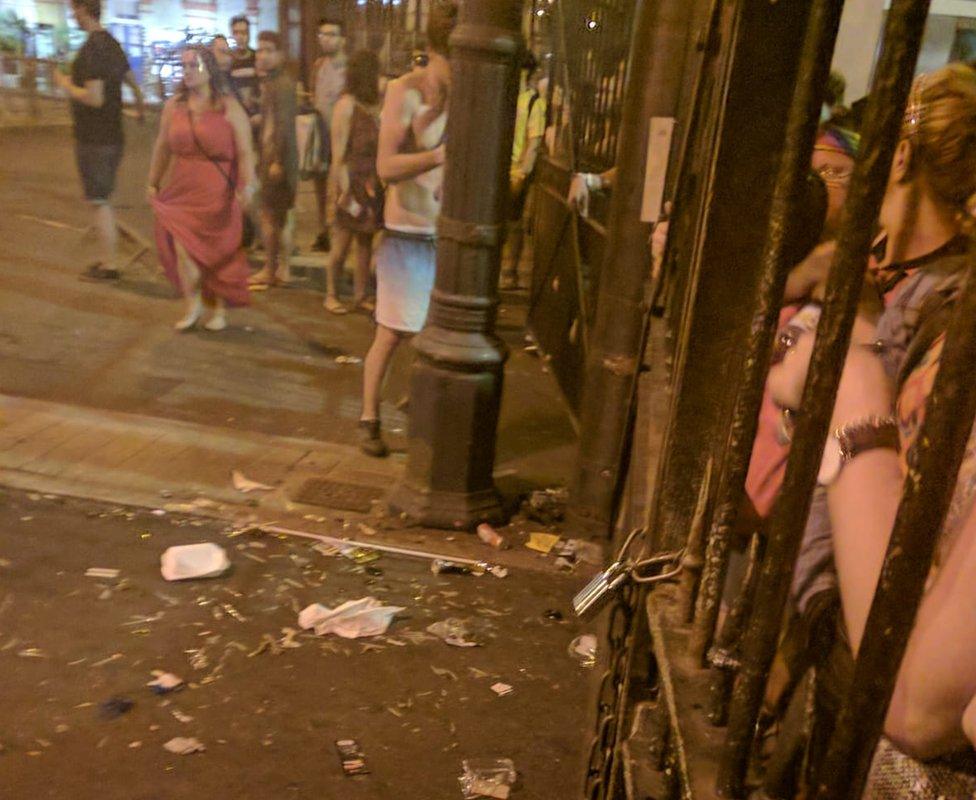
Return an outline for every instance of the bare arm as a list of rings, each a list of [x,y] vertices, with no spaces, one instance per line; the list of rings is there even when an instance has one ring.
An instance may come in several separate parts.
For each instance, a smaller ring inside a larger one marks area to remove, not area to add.
[[[345,161],[345,156],[348,146],[352,117],[354,109],[354,101],[350,95],[343,95],[334,107],[330,125],[332,162],[332,176],[341,194],[349,189],[348,167]]]
[[[86,81],[83,87],[76,86],[69,77],[59,72],[55,72],[54,76],[61,89],[66,92],[69,98],[84,105],[95,108],[101,108],[105,103],[104,81],[100,79]]]
[[[171,98],[164,106],[161,116],[159,131],[154,144],[148,177],[148,186],[151,193],[157,191],[169,165],[171,154],[168,142],[168,135],[175,106],[176,100]]]
[[[381,180],[392,183],[408,180],[436,168],[444,163],[445,150],[444,144],[432,150],[406,154],[400,152],[409,132],[412,117],[419,99],[413,98],[402,79],[390,84],[381,114],[377,161],[377,173]]]
[[[943,565],[923,596],[897,679],[885,725],[885,733],[907,754],[923,759],[945,754],[966,746],[969,741],[963,725],[976,691],[976,590],[976,513],[971,510]],[[855,655],[859,651],[902,494],[903,478],[897,454],[881,449],[864,453],[847,464],[828,492],[834,552],[839,578],[844,618]],[[831,424],[832,428],[870,415],[891,413],[893,392],[879,360],[865,348],[854,348],[847,357]],[[770,373],[771,388],[776,399],[797,402],[803,381],[796,376],[784,380],[784,373],[805,373],[813,338],[809,333],[802,337],[794,352]]]
[[[135,100],[136,112],[137,118],[141,123],[145,118],[145,111],[144,96],[140,86],[133,72],[130,69],[123,78],[124,83],[129,86],[133,93]]]

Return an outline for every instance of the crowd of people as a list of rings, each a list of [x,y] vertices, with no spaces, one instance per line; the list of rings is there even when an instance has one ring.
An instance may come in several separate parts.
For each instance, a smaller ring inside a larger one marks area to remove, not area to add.
[[[790,797],[817,772],[860,647],[906,479],[917,462],[920,429],[943,351],[948,323],[959,294],[976,218],[976,69],[957,62],[915,79],[878,219],[862,221],[877,234],[833,413],[818,480],[793,578],[788,621],[766,694],[765,709],[769,719],[788,719],[787,706],[809,702],[801,689],[813,674],[813,725],[801,723],[810,736],[799,736],[785,723],[779,739],[799,741],[791,768],[767,783],[767,797]],[[873,759],[864,798],[959,798],[976,796],[976,632],[972,614],[976,569],[976,436],[970,437],[946,524],[938,536],[937,553],[899,672],[880,743]],[[773,508],[782,486],[795,415],[803,412],[801,401],[841,211],[861,144],[849,114],[841,113],[822,125],[813,153],[812,169],[826,188],[819,241],[791,272],[747,482],[748,504],[742,517],[761,530]]]
[[[375,315],[375,336],[364,358],[363,402],[360,424],[362,450],[380,458],[388,453],[380,422],[380,394],[397,347],[424,327],[434,281],[436,225],[441,206],[450,73],[447,42],[456,22],[457,6],[453,0],[437,0],[428,16],[426,48],[406,74],[388,81],[381,77],[378,55],[366,49],[347,55],[341,22],[323,17],[317,29],[320,54],[310,69],[307,96],[286,69],[285,44],[277,31],[259,31],[253,50],[251,23],[243,16],[230,20],[231,39],[219,34],[207,45],[188,45],[182,53],[180,86],[163,106],[147,179],[147,195],[155,216],[155,236],[160,265],[186,306],[174,329],[219,332],[228,326],[228,309],[249,304],[252,292],[293,283],[289,261],[295,249],[295,205],[300,179],[313,182],[318,226],[312,249],[327,254],[325,309],[333,315],[359,311]],[[72,0],[73,16],[88,36],[62,86],[72,104],[78,168],[87,200],[94,206],[101,244],[100,261],[85,270],[86,279],[119,280],[115,221],[110,202],[123,149],[122,84],[131,85],[141,110],[141,94],[121,47],[100,24],[101,0]],[[514,194],[524,196],[542,133],[533,67],[530,72],[534,100],[520,99],[524,120],[513,163]],[[339,298],[339,277],[354,248],[353,293],[349,304]],[[248,252],[262,252],[263,265],[252,273]]]

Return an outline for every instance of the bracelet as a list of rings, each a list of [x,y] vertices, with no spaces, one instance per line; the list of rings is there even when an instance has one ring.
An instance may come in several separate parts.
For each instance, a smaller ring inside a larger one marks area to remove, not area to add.
[[[893,450],[897,453],[900,449],[899,432],[896,418],[892,415],[872,415],[840,425],[833,430],[825,445],[817,482],[822,486],[829,486],[836,480],[844,466],[861,453],[880,448]]]

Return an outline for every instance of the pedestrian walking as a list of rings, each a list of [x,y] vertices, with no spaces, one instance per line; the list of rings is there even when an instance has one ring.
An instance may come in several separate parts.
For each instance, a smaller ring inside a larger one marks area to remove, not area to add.
[[[319,232],[312,249],[325,253],[331,249],[329,231],[330,203],[332,199],[334,183],[330,183],[330,167],[333,157],[332,140],[330,130],[334,109],[346,85],[346,61],[342,24],[326,17],[319,21],[317,36],[321,54],[314,62],[309,82],[312,89],[313,102],[319,117],[322,134],[321,171],[313,177],[317,204]]]
[[[256,60],[256,53],[250,46],[250,22],[246,16],[241,15],[231,18],[230,27],[235,46],[231,51],[232,63],[229,71],[232,89],[249,116],[257,115],[259,106],[259,84]]]
[[[234,63],[233,51],[226,37],[222,34],[216,34],[211,41],[210,47],[217,65],[222,91],[232,93],[240,103],[241,99],[237,94],[231,74]]]
[[[297,100],[295,83],[284,70],[284,53],[280,34],[263,30],[258,37],[257,66],[261,79],[260,121],[258,131],[258,174],[260,181],[260,214],[266,264],[250,278],[250,284],[258,286],[285,285],[291,282],[289,262],[292,250],[293,217],[292,210],[295,201],[298,179],[298,153],[296,131]]]
[[[122,83],[128,85],[134,93],[139,121],[143,120],[143,95],[121,46],[101,25],[101,0],[73,0],[72,11],[78,25],[89,35],[71,65],[70,77],[55,70],[54,75],[60,89],[69,96],[72,116],[76,161],[86,200],[91,204],[100,248],[100,261],[87,267],[83,273],[84,277],[105,280],[117,280],[120,276],[117,255],[117,230],[114,212],[110,204],[124,145],[122,118]]]
[[[381,436],[379,394],[393,356],[402,341],[421,331],[425,323],[435,276],[436,222],[440,212],[450,76],[447,41],[456,22],[457,4],[451,0],[440,0],[431,4],[428,19],[428,65],[414,70],[389,83],[381,116],[377,163],[378,176],[387,184],[384,212],[384,233],[376,256],[377,272],[376,334],[364,362],[363,408],[359,425],[362,451],[371,456],[384,458],[389,451]]]
[[[327,265],[327,294],[324,305],[331,313],[344,314],[349,311],[337,298],[337,279],[354,240],[356,247],[353,300],[353,306],[372,312],[373,304],[367,300],[374,235],[382,228],[384,195],[376,169],[379,132],[379,60],[372,51],[362,50],[354,54],[348,62],[345,91],[335,106],[331,123],[334,182],[337,188],[336,219],[331,251]]]
[[[186,47],[181,57],[183,77],[179,90],[164,106],[159,134],[153,152],[147,188],[156,219],[156,243],[165,274],[186,299],[186,313],[174,326],[179,332],[194,328],[208,307],[211,315],[203,327],[214,332],[226,328],[225,307],[246,305],[249,301],[247,257],[242,247],[243,211],[254,189],[254,158],[248,117],[234,97],[221,87],[218,66],[211,50],[201,46]]]
[[[510,194],[511,200],[508,233],[508,256],[506,267],[501,276],[501,287],[507,289],[516,289],[520,286],[518,269],[522,258],[525,233],[526,206],[545,130],[546,116],[546,101],[540,91],[541,68],[535,57],[529,52],[523,63],[525,87],[519,94],[517,101],[510,175]]]

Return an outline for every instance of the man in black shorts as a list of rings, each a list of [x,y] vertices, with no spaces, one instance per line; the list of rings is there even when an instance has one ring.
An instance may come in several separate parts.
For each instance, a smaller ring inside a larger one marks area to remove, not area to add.
[[[123,81],[131,87],[135,95],[139,118],[142,119],[143,97],[121,45],[100,25],[101,0],[72,0],[73,13],[80,27],[89,35],[72,64],[70,77],[59,72],[55,73],[59,87],[69,95],[74,125],[76,159],[86,198],[93,206],[101,253],[101,261],[87,268],[84,273],[87,277],[112,280],[119,278],[117,258],[117,232],[114,214],[109,201],[115,185],[116,174],[123,152],[122,104],[121,87]]]

